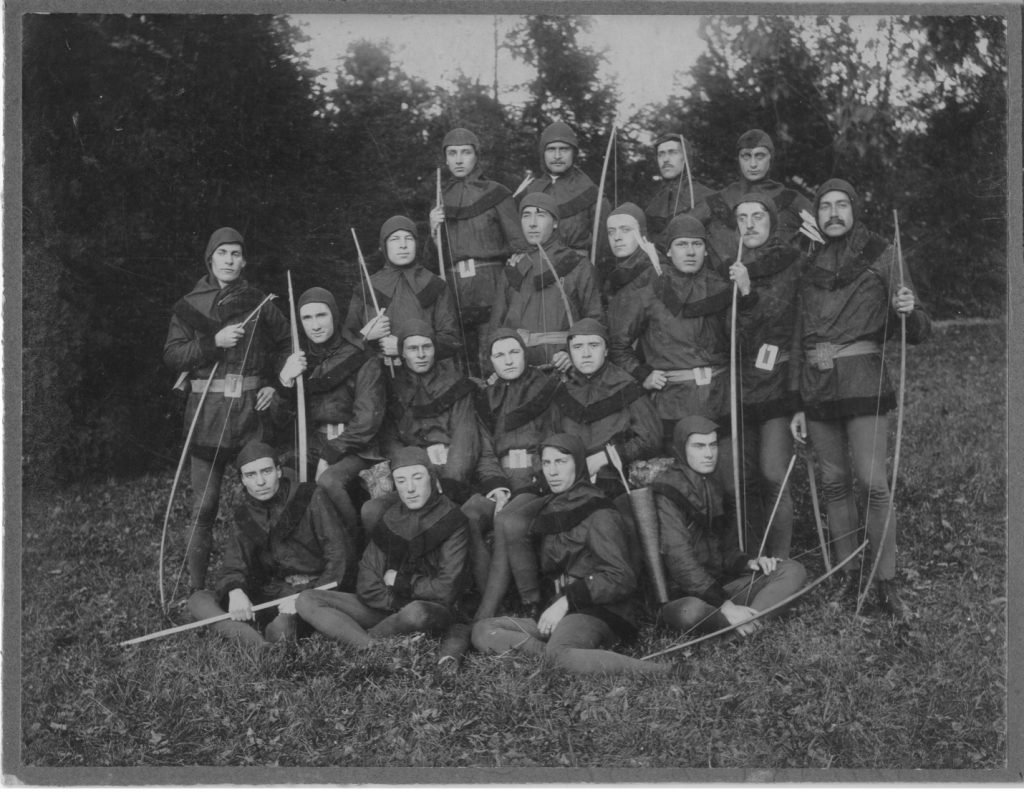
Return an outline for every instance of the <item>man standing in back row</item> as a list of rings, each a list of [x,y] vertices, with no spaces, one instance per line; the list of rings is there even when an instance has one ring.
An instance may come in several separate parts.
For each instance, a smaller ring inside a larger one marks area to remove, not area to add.
[[[655,142],[656,158],[663,186],[654,196],[645,210],[647,228],[652,240],[657,241],[670,220],[678,214],[690,212],[715,191],[698,182],[693,181],[690,163],[693,153],[681,133],[663,133]]]
[[[455,306],[460,316],[470,373],[478,376],[486,367],[479,354],[479,337],[490,316],[490,310],[500,285],[500,273],[510,255],[523,252],[527,247],[521,231],[512,194],[504,185],[484,177],[479,163],[480,141],[471,130],[456,127],[446,134],[442,144],[447,168],[452,177],[443,188],[443,205],[435,207],[430,213],[431,236],[442,225],[441,251],[446,267],[446,275],[455,298]]]
[[[736,260],[740,238],[734,215],[734,209],[742,197],[751,192],[757,192],[773,200],[777,213],[777,235],[784,244],[795,244],[802,224],[801,211],[810,212],[812,207],[808,199],[795,190],[785,187],[782,183],[769,178],[775,154],[774,143],[767,133],[759,129],[751,129],[742,134],[736,142],[737,158],[741,178],[718,192],[710,195],[693,210],[692,215],[703,223],[707,229],[712,265],[720,275],[727,276],[729,266]]]

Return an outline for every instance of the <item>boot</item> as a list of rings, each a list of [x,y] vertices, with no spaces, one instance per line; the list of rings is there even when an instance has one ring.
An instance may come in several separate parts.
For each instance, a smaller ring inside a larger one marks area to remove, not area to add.
[[[832,592],[831,601],[836,604],[849,603],[856,603],[859,592],[859,580],[856,574],[846,571],[841,570],[836,576],[835,585]]]
[[[879,606],[885,612],[889,614],[898,621],[906,621],[907,617],[907,609],[899,594],[897,585],[894,579],[876,581],[876,588]]]

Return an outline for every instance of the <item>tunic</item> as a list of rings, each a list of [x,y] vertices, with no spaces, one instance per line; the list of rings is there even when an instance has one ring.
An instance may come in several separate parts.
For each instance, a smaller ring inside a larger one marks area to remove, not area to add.
[[[586,318],[603,319],[599,294],[586,256],[566,247],[557,232],[543,246],[544,253],[558,275],[572,311],[572,317],[567,315],[564,301],[551,269],[535,247],[513,265],[505,268],[503,288],[498,293],[488,325],[489,332],[503,326],[519,331],[525,338],[529,334],[556,332],[565,334],[573,322]],[[548,364],[555,352],[565,350],[564,339],[545,343],[526,341],[527,364],[534,365]]]
[[[651,485],[654,496],[660,528],[660,551],[668,575],[670,599],[686,596],[695,596],[717,608],[730,598],[723,585],[743,574],[751,557],[739,550],[736,532],[730,528],[723,504],[722,493],[713,477],[701,475],[676,460],[668,469],[659,474]]]
[[[245,332],[233,348],[226,349],[215,346],[215,334],[225,326],[245,320],[266,295],[240,278],[222,288],[211,274],[198,281],[192,291],[175,304],[164,348],[164,363],[178,374],[188,372],[192,379],[205,381],[216,363],[215,381],[223,381],[225,377],[242,376],[242,391],[238,398],[230,397],[222,390],[208,392],[193,436],[191,453],[212,461],[218,449],[232,456],[251,439],[262,437],[260,417],[255,408],[258,391],[261,387],[277,383],[277,373],[292,350],[288,322],[274,304],[267,302],[245,328]],[[193,388],[188,398],[184,426],[190,427],[202,396],[202,389]]]
[[[550,496],[531,525],[531,534],[540,537],[540,571],[546,582],[556,589],[549,603],[564,593],[569,605],[568,613],[582,613],[600,618],[623,640],[631,640],[636,634],[636,596],[638,589],[636,573],[630,562],[629,528],[613,504],[594,486],[580,480],[568,491]]]
[[[861,415],[883,414],[895,407],[895,396],[889,375],[885,369],[882,350],[831,359],[831,367],[821,368],[808,362],[809,352],[821,344],[844,345],[859,341],[873,342],[880,345],[889,336],[898,335],[900,320],[892,306],[892,298],[899,288],[899,277],[894,265],[896,258],[888,242],[857,222],[849,233],[836,240],[830,240],[809,259],[801,277],[798,323],[790,368],[791,389],[799,391],[806,415],[811,420],[826,421]],[[908,342],[917,344],[928,337],[932,325],[924,309],[916,308],[906,319]],[[909,271],[904,267],[903,278],[907,286],[913,289]]]
[[[305,589],[337,581],[341,590],[351,590],[355,583],[358,555],[354,542],[341,525],[341,517],[324,491],[311,482],[299,484],[293,470],[283,469],[278,492],[268,501],[260,501],[246,494],[234,513],[234,530],[225,550],[222,575],[216,587],[218,599],[224,598],[233,589],[241,587],[252,602],[258,603],[290,595]],[[295,575],[311,578],[307,583],[290,583],[285,579]]]
[[[411,510],[399,501],[386,510],[371,533],[370,540],[359,563],[357,593],[361,601],[369,607],[394,612],[415,600],[433,602],[450,608],[463,591],[468,550],[467,518],[449,499],[436,492],[429,502],[418,510]],[[393,568],[397,573],[393,586],[384,584],[385,573]]]
[[[484,178],[479,165],[467,178],[449,180],[443,190],[445,221],[442,227],[443,256],[452,288],[457,290],[458,305],[464,324],[473,326],[486,323],[497,292],[500,288],[502,268],[511,254],[524,252],[527,248],[512,193],[503,184]],[[473,267],[457,266],[459,261],[474,259]]]

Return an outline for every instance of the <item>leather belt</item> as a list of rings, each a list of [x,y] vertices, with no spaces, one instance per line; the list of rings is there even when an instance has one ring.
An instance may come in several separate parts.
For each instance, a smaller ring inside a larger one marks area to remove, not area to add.
[[[878,342],[870,341],[857,341],[847,344],[833,344],[829,342],[819,342],[814,347],[806,348],[805,353],[808,363],[819,370],[828,370],[834,367],[833,361],[837,358],[877,353],[881,353],[881,346]]]

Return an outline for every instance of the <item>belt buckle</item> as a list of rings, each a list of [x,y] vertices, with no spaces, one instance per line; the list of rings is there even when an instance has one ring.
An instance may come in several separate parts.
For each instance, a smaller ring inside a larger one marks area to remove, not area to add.
[[[326,424],[327,435],[327,439],[330,440],[336,439],[342,435],[346,424],[342,423]]]
[[[529,453],[524,449],[511,449],[509,452],[509,469],[523,469],[530,466]]]
[[[243,391],[243,378],[241,374],[227,374],[224,379],[225,380],[224,393],[224,398],[241,398]]]
[[[693,369],[694,380],[697,385],[707,385],[711,383],[712,377],[712,367],[698,367]]]
[[[836,349],[836,346],[830,342],[820,342],[815,344],[815,361],[816,367],[820,370],[831,370],[834,366],[833,360]]]
[[[476,266],[474,258],[460,260],[457,264],[458,273],[460,278],[465,278],[474,277],[476,273]]]
[[[765,343],[761,346],[755,362],[755,368],[769,372],[774,369],[777,359],[779,351],[779,346]]]

